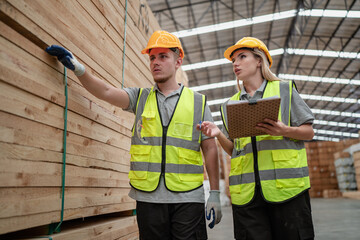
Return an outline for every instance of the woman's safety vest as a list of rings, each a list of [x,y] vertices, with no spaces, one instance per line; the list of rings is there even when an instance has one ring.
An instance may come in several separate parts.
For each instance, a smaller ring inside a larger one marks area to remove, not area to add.
[[[229,184],[232,203],[236,205],[244,205],[250,202],[253,198],[255,192],[256,176],[258,172],[262,194],[265,200],[269,202],[282,202],[294,197],[310,187],[306,151],[303,141],[291,139],[281,136],[262,135],[254,137],[246,137],[234,139],[234,146],[231,158],[231,169],[229,179]],[[268,81],[264,91],[263,98],[275,96],[280,96],[281,100],[278,120],[283,122],[286,125],[290,126],[290,118],[292,87],[292,82],[274,81]],[[224,125],[227,130],[226,107],[227,101],[221,107],[221,112]],[[240,96],[240,91],[229,99],[232,100],[239,100]]]
[[[167,126],[163,126],[157,100],[156,91],[152,88],[140,89],[136,110],[136,115],[135,122],[132,133],[132,139],[130,152],[131,158],[129,177],[131,186],[139,190],[149,192],[154,191],[158,186],[162,174],[165,178],[165,185],[170,191],[181,192],[189,191],[202,186],[204,170],[202,156],[200,151],[201,137],[201,132],[196,130],[196,125],[203,119],[205,104],[205,96],[194,92],[186,87],[183,87],[172,116]]]

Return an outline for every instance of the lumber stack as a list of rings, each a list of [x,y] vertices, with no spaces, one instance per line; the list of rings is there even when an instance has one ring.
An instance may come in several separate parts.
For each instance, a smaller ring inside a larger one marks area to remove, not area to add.
[[[339,152],[334,154],[336,170],[337,179],[339,188],[341,192],[357,190],[356,182],[355,173],[354,163],[352,158],[349,152]]]
[[[336,189],[326,189],[324,190],[323,191],[323,197],[326,198],[335,198],[342,197],[342,192],[340,190]]]
[[[309,169],[309,174],[311,186],[310,193],[310,197],[323,197],[323,190],[330,190],[339,189],[334,161],[335,160],[334,155],[337,152],[341,152],[350,146],[359,142],[359,139],[348,139],[338,142],[329,142],[325,141],[311,142],[306,142],[305,144],[307,152],[307,157]],[[331,194],[326,193],[326,197],[331,196]]]
[[[353,199],[360,200],[360,191],[350,191],[342,193],[342,195],[343,197]]]
[[[146,3],[140,0],[128,1],[124,79],[122,78],[125,20],[125,1],[113,0],[106,1],[94,0],[60,1],[22,0],[0,0],[0,99],[0,197],[0,234],[7,233],[58,222],[62,211],[64,215],[64,221],[80,218],[131,210],[135,208],[135,202],[128,197],[129,185],[128,181],[130,140],[133,121],[133,115],[96,98],[86,91],[72,72],[67,70],[68,101],[66,149],[64,209],[61,208],[61,193],[63,168],[64,118],[65,99],[64,68],[55,58],[48,55],[44,50],[48,45],[57,44],[69,49],[88,70],[108,83],[117,87],[148,87],[153,85],[148,56],[140,54],[152,32],[160,28]],[[186,83],[186,74],[180,70],[177,74],[181,82]],[[136,223],[130,215],[129,220],[136,228]],[[115,224],[120,230],[122,224]]]
[[[358,151],[353,153],[353,159],[355,172],[355,176],[358,189],[360,190],[360,151]]]

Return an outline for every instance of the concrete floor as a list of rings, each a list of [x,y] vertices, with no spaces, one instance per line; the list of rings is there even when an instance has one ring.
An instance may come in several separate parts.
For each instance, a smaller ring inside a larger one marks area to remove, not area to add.
[[[320,198],[315,198],[311,200],[315,233],[315,240],[360,240],[360,200],[341,198],[326,199]],[[208,240],[229,240],[234,239],[233,232],[232,211],[231,206],[222,207],[223,216],[221,222],[212,229],[208,229]]]

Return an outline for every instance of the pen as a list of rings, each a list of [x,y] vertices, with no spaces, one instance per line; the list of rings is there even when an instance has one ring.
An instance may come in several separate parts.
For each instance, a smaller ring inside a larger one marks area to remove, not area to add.
[[[201,127],[202,121],[200,119],[199,123],[200,127],[199,128],[201,131]]]

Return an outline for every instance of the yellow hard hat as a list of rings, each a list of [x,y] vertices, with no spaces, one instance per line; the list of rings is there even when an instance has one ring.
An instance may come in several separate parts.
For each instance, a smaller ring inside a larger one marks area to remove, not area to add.
[[[228,48],[224,53],[224,57],[231,61],[232,61],[231,56],[234,51],[241,48],[257,48],[263,51],[266,55],[268,59],[269,63],[269,66],[270,68],[273,62],[269,52],[265,44],[260,40],[256,38],[252,37],[245,37],[241,39],[236,43],[236,44]]]
[[[153,33],[149,40],[146,48],[141,51],[142,54],[149,54],[149,50],[153,48],[178,48],[180,51],[179,56],[184,59],[184,53],[180,40],[174,35],[166,31],[164,31],[158,30]]]

